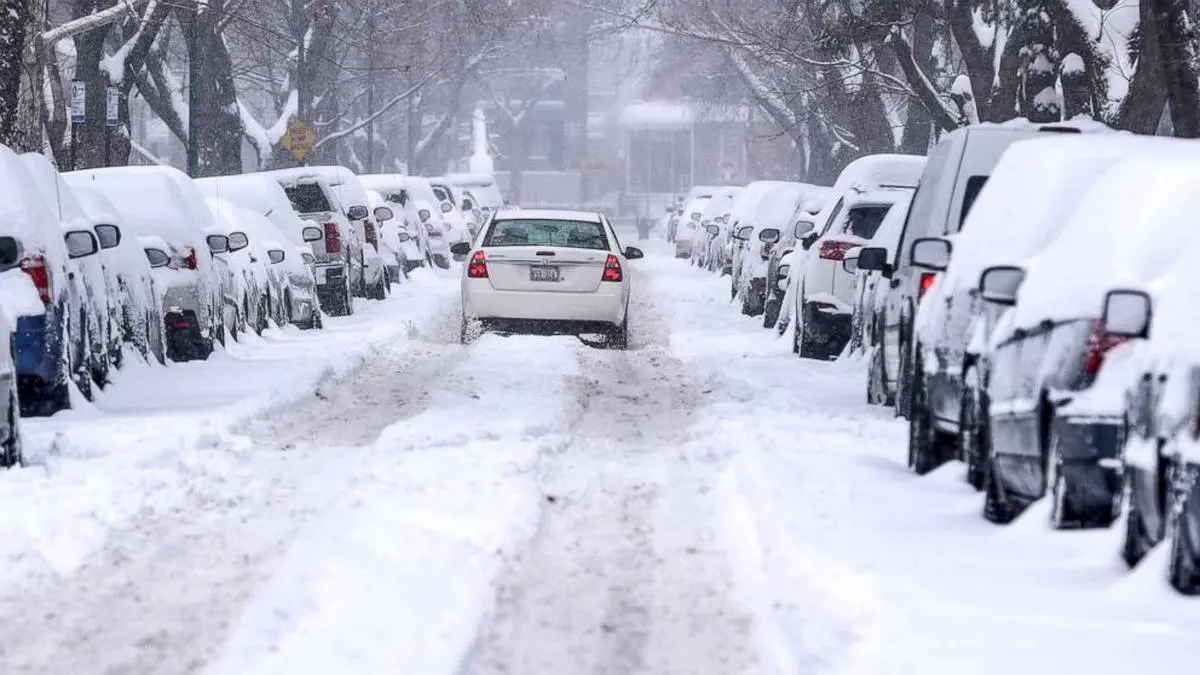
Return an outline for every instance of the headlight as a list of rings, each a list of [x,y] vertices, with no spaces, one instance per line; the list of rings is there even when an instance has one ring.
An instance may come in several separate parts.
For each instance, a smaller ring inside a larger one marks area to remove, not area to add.
[[[777,271],[777,275],[776,286],[778,290],[785,291],[787,286],[789,271],[790,273],[790,265],[780,265]]]

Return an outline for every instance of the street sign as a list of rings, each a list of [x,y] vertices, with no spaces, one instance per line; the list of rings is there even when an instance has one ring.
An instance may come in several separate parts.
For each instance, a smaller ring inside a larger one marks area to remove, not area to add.
[[[119,125],[119,93],[117,88],[109,85],[106,89],[106,125],[110,127],[114,127]]]
[[[85,82],[77,80],[73,80],[71,84],[71,122],[74,124],[82,124],[86,122],[86,86]]]
[[[312,149],[316,142],[316,134],[309,125],[300,120],[292,119],[288,125],[287,130],[281,139],[280,143],[283,148],[293,155],[297,162],[303,162],[305,157]]]

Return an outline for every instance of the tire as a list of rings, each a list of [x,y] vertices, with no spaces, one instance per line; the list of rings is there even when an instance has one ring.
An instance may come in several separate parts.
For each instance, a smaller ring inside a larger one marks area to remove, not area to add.
[[[984,467],[984,502],[982,512],[984,519],[995,524],[1007,524],[1011,522],[1014,516],[1011,508],[1003,494],[1003,491],[996,480],[991,469],[990,458],[988,458]]]
[[[1195,541],[1192,532],[1196,515],[1193,510],[1188,508],[1188,503],[1197,495],[1197,487],[1189,487],[1189,493],[1185,498],[1171,531],[1171,555],[1168,569],[1171,586],[1177,591],[1185,595],[1200,595],[1200,542]]]
[[[84,333],[80,348],[85,352],[80,355],[80,363],[75,371],[73,369],[73,379],[76,385],[86,400],[92,401],[94,397],[90,364],[90,330],[85,322],[83,322],[82,329]]]
[[[824,359],[825,345],[816,341],[810,329],[817,321],[810,305],[802,304],[803,323],[798,325],[797,331],[798,339],[798,345],[797,352],[801,358],[812,359]]]
[[[913,375],[913,368],[911,351],[905,343],[901,342],[900,347],[900,357],[901,361],[898,375],[897,388],[895,396],[897,417],[908,419],[911,414],[911,394]]]
[[[8,468],[23,465],[24,461],[22,449],[22,441],[19,426],[18,394],[15,385],[10,391],[8,404],[6,413],[7,435],[0,443],[0,468]]]
[[[801,351],[801,330],[798,316],[799,312],[794,311],[792,319],[793,334],[792,345],[792,353],[799,356]]]
[[[443,269],[449,269],[450,265],[448,259],[444,256],[439,254],[433,256],[434,262],[438,268]]]
[[[886,375],[883,350],[882,346],[877,345],[871,348],[871,353],[868,372],[866,398],[868,404],[885,406],[892,404],[886,390]]]
[[[610,349],[621,350],[623,351],[628,349],[629,340],[628,337],[628,314],[625,318],[621,325],[612,331],[608,337],[607,346]]]
[[[1138,493],[1143,489],[1138,486],[1135,473],[1144,470],[1136,468],[1129,468],[1126,473],[1127,511],[1126,525],[1124,530],[1121,551],[1121,557],[1129,568],[1134,568],[1150,551],[1158,541],[1158,537],[1154,536],[1148,529],[1143,516]]]
[[[776,299],[769,296],[764,304],[763,311],[763,327],[768,329],[773,328],[778,320],[779,315],[781,311],[782,299]]]
[[[986,406],[981,389],[977,384],[968,384],[972,378],[964,376],[964,388],[960,411],[958,445],[960,456],[967,466],[966,482],[979,492],[983,489],[983,464],[989,450],[989,441],[986,412]],[[967,374],[975,373],[978,378],[978,371],[973,368]]]
[[[909,467],[918,475],[925,475],[944,464],[952,453],[947,451],[948,443],[941,432],[937,430],[933,422],[932,414],[924,400],[924,385],[917,380],[912,388],[913,399],[910,403],[912,415],[909,421],[909,440],[908,447]]]
[[[1047,495],[1051,500],[1051,506],[1049,521],[1052,528],[1058,530],[1067,529],[1077,521],[1071,505],[1065,478],[1062,471],[1061,461],[1051,446],[1046,468]]]

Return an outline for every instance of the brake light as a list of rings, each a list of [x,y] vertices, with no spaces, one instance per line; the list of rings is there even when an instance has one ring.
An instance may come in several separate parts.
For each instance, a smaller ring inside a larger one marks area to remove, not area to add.
[[[326,246],[326,251],[330,253],[336,253],[340,251],[342,245],[339,231],[336,223],[323,223]]]
[[[602,281],[615,282],[620,282],[623,278],[623,273],[619,261],[615,255],[610,254],[607,259],[602,277]]]
[[[371,223],[365,223],[365,233],[367,242],[373,245],[377,245],[377,241],[375,225]]]
[[[830,240],[823,242],[819,254],[819,258],[834,261],[842,261],[846,252],[857,245],[849,242]]]
[[[196,255],[195,250],[189,247],[187,250],[189,251],[187,256],[184,260],[185,268],[193,270],[197,269],[198,263]]]
[[[474,252],[468,265],[467,274],[468,278],[487,278],[489,276],[484,252],[481,249]]]
[[[919,281],[918,300],[931,288],[936,278],[936,274],[931,272],[926,272],[921,274]]]
[[[43,303],[48,305],[51,301],[49,277],[48,269],[42,256],[28,256],[22,260],[20,266],[22,271],[28,275],[38,292],[39,296]]]
[[[1086,372],[1091,375],[1097,375],[1103,364],[1107,352],[1126,341],[1126,338],[1110,334],[1104,331],[1102,323],[1098,321],[1094,323],[1087,343],[1084,367]]]

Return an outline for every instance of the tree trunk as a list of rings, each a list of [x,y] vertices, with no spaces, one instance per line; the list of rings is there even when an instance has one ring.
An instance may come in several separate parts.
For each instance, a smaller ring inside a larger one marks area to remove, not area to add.
[[[932,117],[918,98],[914,97],[909,99],[906,108],[906,116],[899,152],[906,154],[926,154],[929,149],[932,133]],[[933,18],[925,11],[917,11],[913,17],[912,43],[911,48],[913,60],[922,71],[928,73],[933,72],[934,65],[931,56],[934,33]]]
[[[1139,45],[1134,74],[1127,93],[1117,114],[1116,124],[1119,128],[1142,134],[1152,134],[1156,130],[1167,96],[1162,74],[1162,54],[1159,45],[1159,33],[1154,17],[1153,0],[1142,0],[1139,4],[1139,23],[1138,27]]]
[[[1192,24],[1187,12],[1187,0],[1152,0],[1159,34],[1159,44],[1168,103],[1176,136],[1191,138],[1200,137],[1200,86],[1196,71],[1196,53]]]

